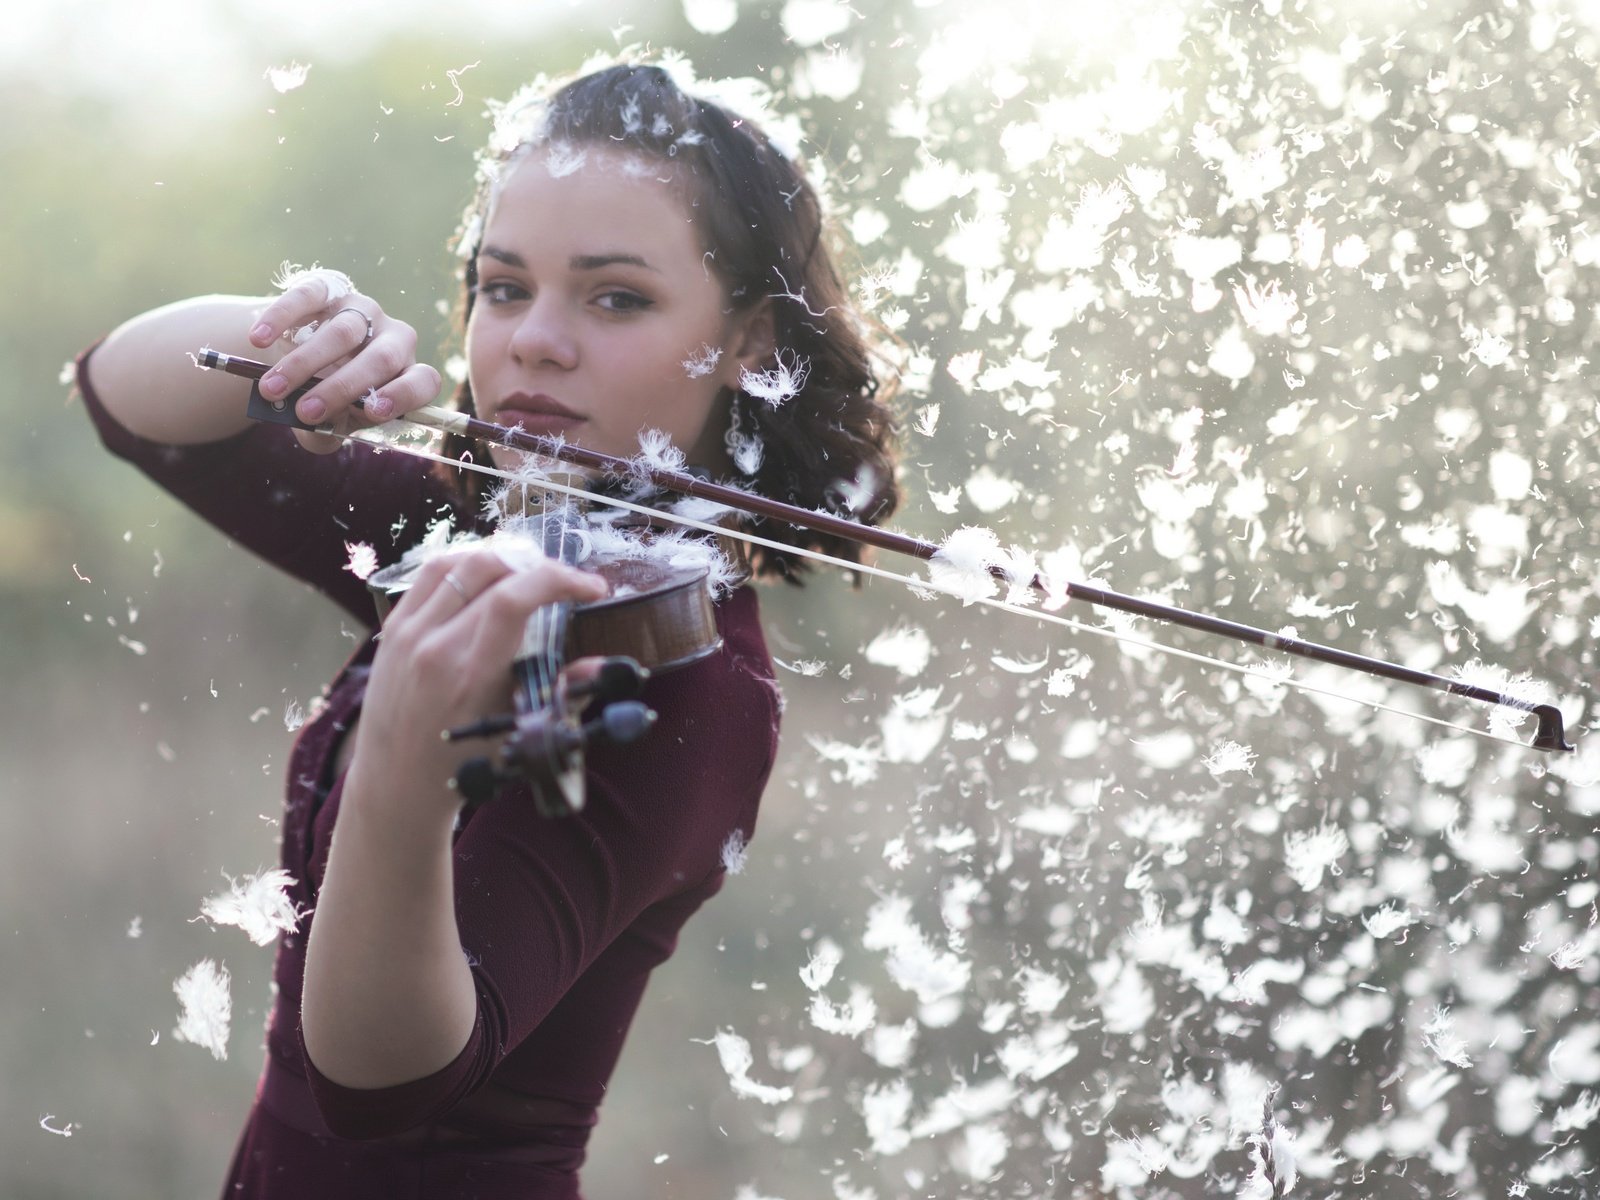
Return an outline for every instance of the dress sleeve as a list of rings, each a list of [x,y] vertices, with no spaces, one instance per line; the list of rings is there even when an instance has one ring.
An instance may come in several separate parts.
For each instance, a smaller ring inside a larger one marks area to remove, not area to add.
[[[260,424],[221,441],[191,445],[171,445],[142,438],[117,422],[95,392],[87,372],[93,346],[77,358],[77,388],[105,449],[133,466],[229,538],[331,598],[365,626],[376,624],[375,611],[363,582],[345,568],[352,544],[371,545],[381,565],[397,560],[402,550],[419,540],[429,523],[454,513],[443,483],[430,474],[427,461],[348,442],[332,455],[314,455],[301,449],[288,427]]]
[[[478,1009],[471,1040],[453,1063],[430,1077],[389,1088],[351,1089],[330,1082],[305,1059],[312,1090],[330,1130],[347,1137],[382,1137],[440,1117],[486,1081],[497,1065],[526,1039],[602,953],[624,933],[633,933],[627,953],[638,955],[641,975],[670,953],[681,915],[658,926],[640,917],[654,906],[691,910],[721,884],[722,850],[731,833],[747,841],[776,751],[778,701],[767,661],[765,677],[740,655],[726,651],[700,664],[654,681],[644,699],[659,713],[643,749],[606,747],[589,754],[586,807],[573,817],[538,818],[526,793],[514,788],[474,814],[458,838],[454,858],[458,926],[474,977]]]

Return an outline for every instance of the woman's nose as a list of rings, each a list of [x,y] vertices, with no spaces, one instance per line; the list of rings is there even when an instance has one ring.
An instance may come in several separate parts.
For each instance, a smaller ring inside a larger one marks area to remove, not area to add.
[[[568,369],[577,364],[577,343],[571,322],[558,297],[544,293],[529,303],[512,337],[510,348],[513,358],[525,365],[549,364]]]

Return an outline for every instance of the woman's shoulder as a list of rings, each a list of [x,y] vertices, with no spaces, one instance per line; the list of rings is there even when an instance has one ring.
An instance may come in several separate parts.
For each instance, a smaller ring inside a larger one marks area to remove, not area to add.
[[[756,589],[747,583],[734,589],[716,605],[717,623],[725,643],[740,665],[767,675],[772,674],[772,662],[767,649]]]
[[[760,617],[758,597],[754,588],[747,584],[736,589],[718,605],[718,625],[723,638],[722,653],[717,657],[726,680],[746,703],[739,705],[724,703],[718,706],[725,710],[739,708],[746,718],[770,726],[775,739],[782,708],[782,699]]]

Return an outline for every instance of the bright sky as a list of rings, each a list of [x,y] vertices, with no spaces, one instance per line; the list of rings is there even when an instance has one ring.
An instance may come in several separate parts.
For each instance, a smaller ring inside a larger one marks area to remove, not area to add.
[[[313,65],[358,57],[383,38],[402,29],[477,33],[487,46],[512,33],[523,37],[557,22],[581,21],[598,35],[625,23],[639,0],[455,0],[447,8],[433,0],[277,0],[267,4],[231,0],[49,0],[43,3],[9,6],[0,47],[0,76],[28,80],[43,88],[108,93],[150,110],[155,119],[214,114],[261,101],[268,94],[264,72],[296,61]]]

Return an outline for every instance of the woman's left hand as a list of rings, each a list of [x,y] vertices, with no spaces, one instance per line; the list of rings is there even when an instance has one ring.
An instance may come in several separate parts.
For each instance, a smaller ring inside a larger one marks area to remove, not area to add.
[[[415,802],[430,811],[455,812],[462,800],[448,785],[461,761],[482,751],[444,741],[443,731],[510,708],[510,666],[520,646],[527,620],[537,609],[559,601],[588,602],[603,597],[609,588],[600,577],[549,559],[515,569],[493,550],[483,549],[432,559],[385,621],[366,694],[350,770],[364,781],[363,794],[376,796],[418,792]]]

